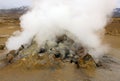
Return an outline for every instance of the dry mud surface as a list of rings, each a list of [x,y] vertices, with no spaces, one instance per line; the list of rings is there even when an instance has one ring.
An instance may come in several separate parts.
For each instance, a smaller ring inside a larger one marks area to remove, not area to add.
[[[15,64],[9,64],[5,67],[1,69],[0,70],[0,81],[120,81],[120,24],[119,19],[113,19],[116,20],[115,22],[109,25],[110,26],[106,28],[107,30],[106,34],[104,38],[104,42],[109,44],[111,48],[110,49],[109,53],[102,58],[101,59],[102,65],[104,66],[98,67],[97,68],[90,70],[92,69],[86,70],[88,69],[79,69],[74,65],[76,64],[67,63],[63,64],[65,65],[59,68],[36,68],[32,69],[26,68],[28,69],[21,67],[17,67],[17,65]],[[0,45],[5,44],[5,42],[10,35],[15,31],[20,29],[19,26],[18,21],[15,20],[12,22],[11,23],[9,18],[6,23],[6,21],[0,23]],[[4,54],[5,51],[1,50],[0,51],[0,55]]]

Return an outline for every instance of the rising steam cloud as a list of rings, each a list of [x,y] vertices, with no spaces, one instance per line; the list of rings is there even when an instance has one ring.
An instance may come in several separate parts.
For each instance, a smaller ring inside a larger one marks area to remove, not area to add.
[[[55,40],[56,35],[60,35],[66,33],[66,31],[67,31],[74,35],[76,38],[73,39],[76,41],[78,40],[84,47],[88,49],[90,54],[95,58],[104,53],[106,49],[105,48],[102,44],[101,41],[101,39],[99,35],[99,32],[103,31],[108,21],[112,14],[112,12],[115,7],[116,1],[114,0],[33,0],[33,5],[32,5],[30,10],[20,18],[21,21],[20,26],[21,24],[22,31],[16,34],[16,36],[13,36],[9,38],[6,44],[7,49],[10,50],[17,50],[22,45],[30,43],[34,36],[38,44],[38,45],[42,45],[47,40]],[[72,35],[71,38],[73,38]]]

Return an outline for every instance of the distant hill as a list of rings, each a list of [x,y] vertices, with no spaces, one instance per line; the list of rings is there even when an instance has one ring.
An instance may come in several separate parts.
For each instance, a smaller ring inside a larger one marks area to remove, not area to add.
[[[25,13],[27,10],[28,12],[28,7],[23,6],[23,7],[16,8],[8,9],[0,9],[0,16],[9,15],[21,15]]]
[[[8,15],[6,16],[10,15],[10,16],[14,14],[16,17],[16,15],[19,16],[23,14],[28,11],[29,8],[25,6],[22,7],[9,9],[0,9],[0,16],[3,16]],[[120,17],[120,8],[116,8],[115,10],[114,8],[114,12],[113,17],[117,18]]]
[[[116,8],[114,11],[113,17],[120,17],[120,8]]]

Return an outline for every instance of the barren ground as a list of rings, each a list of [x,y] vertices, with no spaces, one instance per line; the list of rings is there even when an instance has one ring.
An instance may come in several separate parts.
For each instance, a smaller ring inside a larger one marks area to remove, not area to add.
[[[60,69],[50,70],[52,69],[32,69],[28,70],[20,68],[16,68],[9,66],[6,67],[2,69],[0,69],[0,81],[120,81],[120,18],[114,18],[114,19],[113,23],[108,25],[106,34],[104,38],[104,41],[108,44],[109,44],[111,48],[108,54],[108,56],[113,57],[111,58],[107,58],[105,59],[110,59],[105,63],[107,66],[101,68],[97,68],[93,71],[91,71],[80,69],[76,69],[76,67],[72,64],[67,63],[65,66]],[[19,21],[14,19],[15,18],[9,18],[6,16],[4,17],[0,17],[0,45],[5,43],[8,37],[15,31],[20,29],[19,26]],[[5,51],[3,51],[1,49],[0,54],[1,54]]]

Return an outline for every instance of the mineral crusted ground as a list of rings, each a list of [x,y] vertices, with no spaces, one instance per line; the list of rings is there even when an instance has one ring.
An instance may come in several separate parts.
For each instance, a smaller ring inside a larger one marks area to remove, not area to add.
[[[59,55],[55,55],[48,57],[50,55],[46,53],[49,51],[47,49],[47,51],[44,55],[41,53],[37,54],[33,54],[31,46],[30,46],[26,49],[21,50],[18,55],[12,56],[14,55],[9,55],[8,54],[9,58],[5,59],[7,52],[4,48],[4,51],[3,49],[5,42],[7,39],[14,31],[19,30],[20,30],[18,23],[18,21],[14,20],[14,22],[11,21],[14,19],[9,19],[6,15],[5,19],[8,21],[3,20],[1,24],[0,22],[0,47],[2,47],[0,51],[0,58],[1,60],[2,58],[0,65],[1,66],[5,68],[0,69],[0,81],[120,81],[120,76],[119,78],[120,72],[120,39],[119,32],[120,28],[119,27],[120,23],[119,22],[116,23],[120,18],[115,19],[114,18],[115,22],[109,25],[109,27],[107,27],[107,31],[103,41],[105,42],[103,43],[109,43],[111,48],[109,53],[102,58],[100,60],[99,67],[98,67],[94,69],[89,69],[88,67],[88,70],[84,69],[84,67],[78,69],[76,64],[74,62],[72,63],[69,62],[67,58],[63,61],[61,61],[61,57]],[[52,58],[55,57],[55,56],[60,58],[54,58],[55,62],[51,59],[48,58]],[[80,63],[84,63],[83,60],[79,59],[80,61]],[[36,53],[40,52],[40,47],[37,52]],[[41,52],[44,52],[44,49],[42,49]],[[27,52],[28,48],[29,49],[30,49],[27,54]],[[34,44],[30,44],[36,46],[35,43]],[[14,54],[15,51],[12,51],[13,53]],[[26,52],[22,54],[23,51]],[[45,67],[40,67],[41,65]],[[36,60],[39,59],[38,61]],[[57,65],[56,63],[57,61]],[[85,64],[84,66],[86,66]],[[29,53],[30,52],[32,53]],[[44,59],[45,58],[47,59]],[[6,60],[8,61],[5,61]],[[49,63],[46,63],[47,62]],[[55,66],[56,65],[58,66]]]

